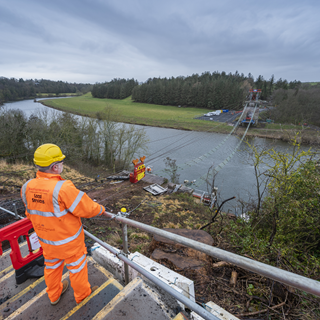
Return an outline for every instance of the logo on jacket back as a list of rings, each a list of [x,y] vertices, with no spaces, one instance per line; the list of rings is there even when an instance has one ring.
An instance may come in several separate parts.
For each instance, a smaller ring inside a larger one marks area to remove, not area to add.
[[[44,204],[46,202],[42,199],[42,195],[40,194],[34,194],[34,197],[32,198],[32,202],[35,202]]]

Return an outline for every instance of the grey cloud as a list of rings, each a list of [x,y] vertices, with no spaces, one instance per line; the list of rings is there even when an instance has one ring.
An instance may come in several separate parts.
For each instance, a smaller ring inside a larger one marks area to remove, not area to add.
[[[130,0],[116,1],[97,0],[67,1],[12,0],[9,2],[0,0],[0,37],[5,45],[0,47],[1,76],[17,77],[21,74],[35,74],[48,72],[48,77],[69,77],[60,80],[88,82],[106,81],[115,77],[134,78],[144,82],[148,77],[187,75],[209,71],[251,73],[256,77],[261,74],[267,79],[273,74],[278,78],[285,78],[289,80],[318,81],[319,65],[318,60],[320,49],[318,16],[320,5],[317,1],[303,1],[293,0],[260,2],[248,0],[241,1],[229,0],[221,2],[202,0],[166,1],[157,2],[144,0],[134,1]]]

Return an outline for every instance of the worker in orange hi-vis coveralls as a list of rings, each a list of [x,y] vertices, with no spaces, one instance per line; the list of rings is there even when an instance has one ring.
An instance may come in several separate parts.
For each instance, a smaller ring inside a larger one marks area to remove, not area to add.
[[[52,305],[56,305],[59,301],[62,294],[67,290],[69,283],[66,279],[61,283],[64,265],[65,263],[69,271],[69,276],[74,293],[76,302],[79,303],[97,289],[97,286],[91,288],[88,278],[86,258],[87,251],[84,240],[84,233],[81,221],[81,217],[88,218],[104,214],[105,208],[92,200],[83,192],[77,189],[71,181],[62,179],[60,175],[63,170],[63,161],[65,157],[62,153],[59,147],[53,144],[45,144],[38,147],[34,154],[34,162],[38,170],[36,178],[28,181],[24,184],[21,190],[21,196],[26,207],[26,215],[31,221],[40,242],[45,260],[45,268],[44,273],[48,296]]]

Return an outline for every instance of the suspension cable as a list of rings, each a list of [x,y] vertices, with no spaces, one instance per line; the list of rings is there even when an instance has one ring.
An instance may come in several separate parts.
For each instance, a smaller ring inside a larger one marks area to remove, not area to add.
[[[198,163],[211,155],[223,145],[230,137],[233,133],[238,127],[239,126],[241,117],[240,116],[237,122],[234,126],[231,131],[220,144],[212,149],[206,153],[185,163],[176,167],[180,169],[180,170],[184,170],[186,167],[190,167],[193,165]],[[245,113],[245,111],[248,105],[248,103],[246,103],[245,107],[242,113]],[[158,171],[155,171],[159,174],[160,172],[164,172],[164,169]],[[177,150],[179,149],[174,149]]]
[[[242,137],[232,152],[227,158],[214,168],[212,170],[211,175],[214,176],[229,162],[235,153],[238,149],[240,145],[245,137],[250,126],[252,121],[252,118],[251,118],[247,127]],[[206,175],[207,179],[210,174],[211,173],[209,172],[205,175],[201,176],[199,180],[203,180],[207,181],[204,178]],[[256,102],[255,107],[253,112],[253,116],[254,114],[258,105]],[[199,186],[199,182],[195,185]],[[208,170],[210,171],[210,169]]]

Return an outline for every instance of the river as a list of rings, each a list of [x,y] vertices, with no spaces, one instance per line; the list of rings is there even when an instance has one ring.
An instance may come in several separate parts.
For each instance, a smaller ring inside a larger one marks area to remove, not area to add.
[[[166,168],[165,160],[168,156],[171,160],[175,160],[178,167],[179,180],[181,184],[185,180],[197,180],[192,187],[199,190],[207,191],[207,185],[204,180],[210,167],[215,167],[225,160],[233,151],[236,147],[240,140],[237,136],[231,135],[222,146],[210,155],[204,156],[211,150],[218,146],[228,135],[223,134],[180,130],[143,126],[135,126],[140,128],[144,128],[147,134],[149,141],[147,147],[149,151],[145,154],[137,155],[137,157],[146,155],[146,165],[152,167],[152,172],[168,178],[171,176],[163,170]],[[246,144],[243,142],[229,162],[220,170],[216,177],[215,184],[218,189],[219,198],[220,202],[233,196],[237,198],[224,205],[223,209],[232,212],[239,211],[240,206],[237,199],[242,199],[246,200],[250,199],[250,194],[254,195],[256,192],[254,171],[254,167],[250,162],[250,153]],[[19,109],[25,112],[27,116],[38,113],[40,110],[51,109],[39,103],[34,103],[32,99],[23,101],[6,103],[3,108],[12,109]],[[290,145],[282,141],[252,137],[248,140],[252,144],[266,148],[274,148],[283,152],[292,150]],[[305,151],[309,147],[303,147]]]

